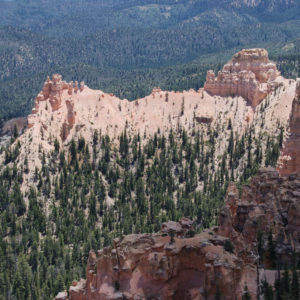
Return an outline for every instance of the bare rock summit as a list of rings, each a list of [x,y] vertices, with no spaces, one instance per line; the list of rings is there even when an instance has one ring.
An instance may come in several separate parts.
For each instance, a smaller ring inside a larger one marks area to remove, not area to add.
[[[234,55],[232,59],[224,66],[222,71],[220,71],[216,77],[213,71],[208,71],[206,81],[204,88],[206,91],[212,95],[216,95],[224,97],[233,96],[241,96],[247,100],[248,100],[252,107],[254,108],[272,91],[278,86],[277,78],[280,74],[276,67],[275,63],[269,61],[268,52],[264,49],[250,49],[246,50],[243,50]]]

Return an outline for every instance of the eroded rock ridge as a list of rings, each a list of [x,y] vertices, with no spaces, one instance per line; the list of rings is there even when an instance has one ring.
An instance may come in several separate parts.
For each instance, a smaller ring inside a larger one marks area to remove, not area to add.
[[[277,86],[276,79],[280,74],[276,67],[275,63],[269,61],[268,52],[264,49],[250,49],[246,50],[243,50],[234,55],[232,59],[224,66],[222,71],[220,71],[216,77],[213,71],[208,71],[204,88],[210,94],[224,97],[231,96],[240,96],[248,100],[252,107],[255,107]]]
[[[44,101],[49,101],[53,113],[54,112],[60,109],[62,105],[63,100],[65,100],[68,112],[66,121],[62,130],[69,131],[75,123],[75,117],[73,113],[73,107],[74,105],[71,99],[64,99],[67,97],[63,97],[63,92],[66,91],[69,98],[74,93],[82,92],[84,89],[84,82],[80,82],[80,88],[78,87],[78,83],[79,82],[75,81],[75,85],[72,81],[68,83],[62,80],[62,76],[58,74],[54,74],[51,81],[49,77],[48,77],[41,91],[36,98],[34,108],[32,109],[32,113],[28,118],[28,127],[30,128],[34,125],[37,113],[39,113],[40,103]],[[63,141],[63,134],[61,134]]]

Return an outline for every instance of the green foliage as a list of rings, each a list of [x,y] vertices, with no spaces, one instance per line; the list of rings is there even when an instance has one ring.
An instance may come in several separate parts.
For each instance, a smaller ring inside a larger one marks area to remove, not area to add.
[[[292,269],[292,271],[286,268],[283,273],[282,275],[282,273],[278,271],[277,278],[275,284],[275,297],[273,297],[273,290],[271,286],[264,282],[262,284],[264,296],[268,299],[278,299],[282,300],[286,299],[297,300],[299,299],[299,277],[298,272],[293,264]]]
[[[265,300],[273,300],[274,298],[274,294],[272,286],[268,284],[268,283],[265,279],[261,284],[261,290]]]
[[[267,47],[274,54],[272,58],[276,60],[283,75],[294,78],[299,76],[299,24],[300,6],[298,2],[262,1],[255,7],[248,7],[243,4],[235,6],[229,1],[198,0],[194,1],[154,0],[147,1],[134,0],[72,1],[68,0],[58,1],[18,0],[14,1],[0,0],[0,118],[8,119],[17,116],[23,116],[30,112],[35,97],[40,90],[47,75],[60,72],[66,80],[83,80],[92,88],[96,88],[113,93],[122,98],[135,99],[149,94],[154,86],[169,90],[199,89],[203,84],[207,70],[211,68],[217,70],[235,51],[248,47]]]
[[[228,238],[226,241],[225,239],[224,248],[225,250],[229,252],[233,253],[234,249],[234,248],[230,240]]]
[[[268,237],[268,259],[269,259],[271,263],[273,268],[276,268],[277,260],[276,252],[275,247],[274,241],[273,240],[272,233],[270,230]]]
[[[257,147],[262,157],[266,156],[268,151],[251,132],[251,128],[239,138],[234,135],[226,142],[223,153],[217,164],[214,156],[217,132],[208,126],[190,135],[181,127],[175,132],[171,131],[167,136],[158,132],[151,138],[143,141],[140,135],[130,136],[125,130],[118,139],[118,145],[107,136],[95,130],[92,143],[88,143],[82,138],[71,140],[67,148],[60,149],[58,142],[54,142],[54,151],[47,155],[41,149],[40,154],[45,163],[41,169],[36,168],[33,177],[34,185],[26,193],[22,193],[20,186],[28,164],[28,158],[24,157],[24,163],[18,168],[13,164],[14,149],[20,147],[17,142],[5,149],[9,158],[7,165],[0,167],[0,256],[6,258],[0,260],[0,294],[6,299],[11,295],[18,299],[50,299],[70,285],[71,281],[85,276],[85,267],[90,249],[98,249],[111,245],[114,238],[133,233],[156,232],[160,230],[161,223],[170,220],[178,221],[182,217],[189,217],[195,221],[195,231],[197,232],[216,224],[218,212],[222,206],[230,179],[230,173],[234,173],[237,180],[241,185],[256,172],[258,166],[255,162]],[[229,239],[224,245],[225,251],[234,251]],[[297,292],[296,280],[289,290]],[[275,248],[274,241],[269,240],[269,249]],[[192,237],[195,232],[191,232],[186,235]],[[241,174],[236,171],[245,168]]]
[[[221,300],[221,293],[218,283],[216,286],[215,300]]]
[[[174,244],[175,242],[175,238],[174,240],[175,234],[175,233],[172,229],[169,234],[170,238],[170,244]]]
[[[246,285],[245,284],[244,290],[242,296],[242,300],[251,300],[251,298],[250,294],[248,290],[248,286]]]

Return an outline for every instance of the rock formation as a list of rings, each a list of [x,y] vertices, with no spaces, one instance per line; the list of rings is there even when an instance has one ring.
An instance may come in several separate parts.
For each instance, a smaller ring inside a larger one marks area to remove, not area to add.
[[[116,239],[112,248],[108,247],[96,253],[91,250],[88,261],[86,275],[87,279],[73,282],[69,292],[69,300],[145,299],[206,299],[215,299],[216,287],[220,290],[223,299],[233,299],[233,295],[240,299],[246,284],[251,294],[255,299],[257,291],[257,272],[256,267],[258,263],[257,244],[257,236],[260,231],[262,235],[262,246],[267,249],[267,237],[271,234],[275,243],[278,262],[290,264],[293,252],[300,253],[300,174],[281,178],[274,169],[262,169],[249,185],[244,186],[241,197],[237,188],[233,183],[228,188],[226,204],[220,214],[219,221],[219,226],[195,235],[188,236],[183,234],[182,227],[186,226],[190,227],[192,222],[186,219],[179,222],[169,222],[163,225],[161,233],[153,234],[134,234],[126,236],[122,240]],[[260,258],[262,266],[268,269],[271,264],[267,255]],[[261,268],[258,275],[262,281],[266,273],[275,274],[276,270],[265,270]],[[66,299],[66,293],[60,293],[56,299]],[[174,237],[167,234],[167,228],[174,232]]]
[[[74,92],[77,93],[78,91],[78,81],[75,81],[74,88]]]
[[[215,227],[194,235],[193,222],[187,219],[162,224],[161,233],[130,235],[115,241],[113,247],[90,253],[87,270],[86,280],[74,281],[68,292],[61,292],[56,299],[87,300],[110,299],[174,299],[205,299],[214,299],[217,286],[225,299],[232,299],[232,294],[240,296],[246,283],[252,296],[256,296],[257,233],[261,231],[263,235],[263,247],[267,246],[267,236],[271,234],[277,246],[276,250],[280,261],[289,263],[292,250],[299,251],[300,211],[299,195],[300,177],[289,173],[299,171],[299,115],[300,83],[282,78],[273,63],[269,62],[267,52],[261,49],[239,51],[216,77],[209,71],[205,88],[198,91],[166,92],[156,87],[147,97],[132,102],[119,99],[113,95],[90,89],[82,83],[74,82],[67,83],[57,74],[47,79],[42,90],[36,99],[35,106],[28,119],[29,127],[17,140],[22,145],[19,156],[14,163],[22,169],[25,158],[28,162],[28,173],[24,174],[23,188],[34,180],[35,168],[42,168],[41,152],[45,153],[46,164],[54,148],[56,138],[60,143],[61,149],[67,149],[72,138],[77,139],[83,137],[89,147],[95,133],[108,134],[112,143],[120,144],[118,138],[125,128],[128,135],[140,134],[146,138],[160,131],[164,134],[183,129],[189,134],[198,131],[209,137],[210,128],[216,132],[214,157],[215,165],[219,165],[231,134],[230,125],[235,138],[240,138],[250,127],[254,130],[252,138],[266,144],[266,131],[270,137],[278,137],[281,127],[289,133],[284,140],[284,147],[278,169],[281,175],[288,174],[287,178],[282,178],[273,170],[263,170],[250,184],[244,187],[241,197],[236,186],[231,184],[228,190],[226,204],[219,217],[219,227]],[[261,264],[270,269],[271,263],[268,256],[261,258]],[[5,160],[3,153],[0,159]]]
[[[233,56],[233,58],[224,66],[222,71],[219,71],[217,78],[212,70],[208,71],[204,88],[210,94],[224,97],[229,96],[241,96],[250,102],[251,106],[254,108],[275,88],[276,84],[275,80],[279,75],[275,64],[269,61],[267,51],[264,49],[251,49],[247,50],[243,50]]]
[[[82,137],[87,141],[92,141],[94,132],[97,131],[109,136],[113,143],[119,143],[118,138],[125,128],[128,134],[132,136],[138,134],[145,136],[153,136],[156,132],[167,133],[171,130],[176,131],[180,128],[184,129],[189,135],[193,132],[200,131],[206,134],[209,127],[217,129],[219,133],[216,140],[215,163],[219,164],[219,158],[224,152],[225,143],[229,138],[230,131],[226,130],[230,119],[233,130],[237,135],[241,135],[251,127],[255,129],[256,139],[263,130],[273,137],[278,136],[280,130],[278,124],[286,130],[288,125],[295,93],[296,82],[279,76],[274,64],[270,63],[265,50],[244,50],[234,56],[230,63],[225,66],[219,77],[237,78],[236,87],[222,94],[236,97],[225,97],[214,96],[212,92],[214,88],[226,87],[227,81],[209,78],[204,89],[179,92],[169,91],[163,91],[159,88],[154,88],[151,94],[135,101],[122,100],[111,94],[89,88],[82,82],[75,81],[68,83],[62,80],[60,75],[55,74],[52,79],[47,78],[42,90],[37,97],[32,114],[28,116],[28,128],[18,141],[25,146],[20,149],[20,156],[17,162],[19,167],[27,156],[29,172],[27,176],[32,178],[36,167],[40,168],[42,163],[38,154],[41,149],[47,154],[54,149],[55,138],[59,141],[62,147],[66,146],[72,138],[77,139]],[[254,81],[260,88],[251,94],[248,83],[242,79],[250,74],[255,77]],[[256,95],[253,99],[253,105],[257,105],[258,100],[263,102],[254,111],[245,98],[252,95]],[[270,93],[263,99],[257,97],[261,91]],[[273,92],[273,87],[277,87]]]
[[[161,228],[161,232],[166,234],[170,234],[172,233],[176,235],[177,236],[183,236],[185,235],[189,232],[194,232],[193,223],[190,219],[186,218],[182,218],[179,222],[169,221],[162,224]]]
[[[62,81],[62,77],[58,74],[54,74],[52,80],[48,77],[45,83],[44,84],[42,91],[37,96],[35,101],[35,105],[32,111],[32,114],[37,114],[39,109],[39,103],[42,101],[46,101],[48,98],[51,105],[53,111],[55,111],[59,109],[61,104],[61,98],[62,90],[68,88],[66,82]]]
[[[67,116],[66,120],[63,124],[61,130],[61,137],[62,141],[65,141],[70,132],[70,131],[73,127],[75,123],[75,118],[76,112],[74,112],[74,104],[72,100],[66,100],[65,103],[66,103],[67,111]]]
[[[81,93],[84,89],[85,85],[83,81],[81,82],[80,83],[80,91]]]
[[[278,165],[279,174],[284,175],[292,173],[300,172],[300,79],[298,79],[296,89],[295,97],[292,106],[292,111],[291,111],[289,127],[288,132],[288,136],[285,142]]]
[[[68,82],[62,80],[62,76],[58,74],[54,74],[51,81],[49,77],[48,76],[41,91],[36,98],[35,103],[35,105],[32,111],[32,114],[37,114],[39,110],[39,106],[40,102],[48,100],[51,106],[53,112],[59,110],[60,106],[61,108],[63,90],[67,90],[69,95],[72,95],[73,91],[73,82],[67,83]],[[82,82],[80,86],[80,90],[83,91],[84,89],[84,83]],[[78,84],[76,81],[75,84],[75,90],[76,92],[76,86],[78,91]]]
[[[266,234],[272,232],[275,241],[277,246],[277,259],[281,264],[281,268],[285,263],[290,264],[293,250],[300,254],[300,206],[300,195],[299,191],[300,175],[292,174],[286,177],[280,177],[277,171],[272,168],[260,170],[259,174],[253,178],[249,185],[244,186],[241,198],[236,187],[233,183],[228,189],[226,205],[220,213],[218,233],[223,236],[230,237],[238,252],[256,251],[254,245],[257,240],[257,233],[261,232]],[[268,265],[267,257],[264,264]]]
[[[151,94],[151,102],[147,97],[130,102],[126,100],[122,101],[111,94],[105,94],[100,91],[94,91],[85,86],[84,82],[78,83],[78,81],[68,83],[62,80],[61,75],[54,74],[51,81],[48,77],[41,91],[37,97],[31,114],[28,118],[28,127],[30,128],[39,123],[47,124],[47,128],[51,128],[49,120],[41,119],[41,114],[45,114],[44,110],[51,106],[51,114],[46,116],[52,120],[51,124],[58,123],[60,128],[55,128],[55,132],[50,133],[56,137],[58,132],[63,142],[73,135],[72,128],[76,122],[76,128],[85,128],[89,132],[100,129],[112,137],[118,135],[123,131],[125,124],[129,124],[129,130],[137,132],[152,134],[158,130],[166,131],[176,128],[179,124],[187,130],[192,127],[218,122],[219,114],[232,110],[233,103],[227,108],[224,99],[217,99],[214,95],[240,97],[234,99],[239,110],[233,116],[227,114],[226,118],[237,119],[240,128],[246,128],[253,119],[253,113],[245,105],[245,99],[251,103],[252,107],[256,107],[276,86],[287,86],[288,82],[280,76],[274,63],[269,62],[267,50],[261,49],[251,49],[242,51],[234,55],[231,61],[219,73],[216,79],[212,71],[208,72],[205,87],[197,92],[191,90],[180,93],[176,92],[164,92],[158,87],[154,88]],[[289,94],[283,102],[281,106],[290,108],[290,100],[293,96]],[[73,119],[77,111],[77,120]],[[72,102],[72,108],[67,104]],[[71,118],[70,111],[74,112]],[[292,90],[292,86],[287,89]]]

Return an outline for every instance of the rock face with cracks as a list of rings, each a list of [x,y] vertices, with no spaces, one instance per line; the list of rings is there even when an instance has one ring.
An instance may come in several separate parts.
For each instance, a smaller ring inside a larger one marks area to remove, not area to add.
[[[229,186],[226,198],[226,203],[219,216],[219,227],[215,227],[191,237],[182,234],[182,230],[173,230],[182,228],[182,222],[162,226],[163,232],[155,234],[133,234],[114,241],[114,245],[97,252],[91,251],[88,260],[86,272],[86,280],[74,281],[68,292],[61,292],[55,299],[83,300],[138,299],[215,299],[216,289],[220,290],[223,299],[240,299],[246,284],[252,297],[256,299],[257,285],[257,275],[260,279],[271,278],[274,271],[261,269],[257,274],[257,233],[262,232],[264,244],[271,231],[273,240],[276,241],[276,251],[278,259],[282,264],[291,262],[293,251],[300,254],[300,174],[280,177],[274,168],[260,170],[259,174],[250,183],[244,187],[240,196],[237,187],[233,183]],[[172,227],[174,237],[170,237],[164,229]],[[268,269],[270,262],[266,256],[262,264]],[[185,219],[184,223],[191,227],[191,221]]]
[[[35,116],[39,111],[40,106],[40,102],[47,101],[48,99],[53,113],[61,108],[61,107],[64,96],[63,95],[64,90],[66,90],[69,96],[73,94],[78,92],[78,87],[73,87],[73,82],[68,83],[62,80],[62,76],[58,74],[54,74],[51,81],[49,76],[44,84],[42,91],[38,95],[35,100],[35,104],[31,114],[28,119],[28,127],[30,128],[34,125],[35,121]],[[84,84],[83,81],[80,85],[80,92],[84,91]],[[68,120],[72,118],[74,119],[74,116],[70,116],[69,113],[70,109],[67,103],[68,109]],[[69,102],[70,104],[70,99]]]
[[[213,71],[208,71],[206,81],[204,88],[210,94],[224,97],[229,96],[240,96],[248,100],[252,107],[254,108],[277,86],[275,81],[279,74],[275,64],[269,61],[268,56],[268,52],[264,49],[249,49],[247,50],[243,50],[234,55],[232,59],[224,66],[222,71],[220,71],[216,77]]]
[[[299,152],[300,148],[300,79],[298,79],[296,89],[295,97],[293,101],[288,132],[288,136],[285,142],[278,165],[278,170],[280,174],[284,175],[292,173],[300,172],[300,156]]]

